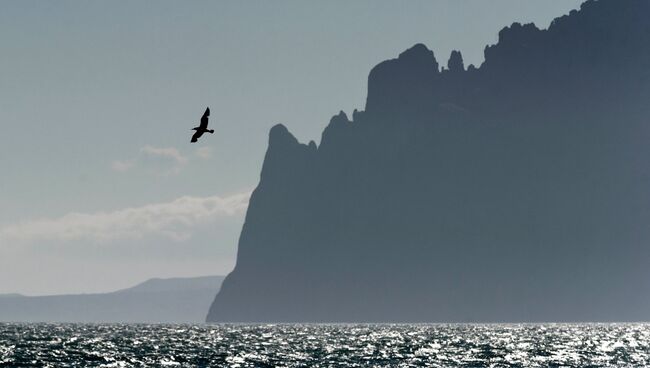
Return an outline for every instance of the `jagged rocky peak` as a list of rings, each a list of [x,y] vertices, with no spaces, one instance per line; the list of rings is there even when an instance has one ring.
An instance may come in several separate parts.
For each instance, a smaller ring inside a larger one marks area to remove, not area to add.
[[[329,124],[330,126],[335,125],[341,125],[345,124],[350,123],[350,121],[347,116],[347,115],[344,111],[340,111],[339,113],[331,118]]]
[[[650,0],[591,0],[582,4],[580,11],[573,11],[552,21],[548,29],[543,31],[533,24],[515,23],[499,31],[499,42],[485,48],[485,67],[492,70],[506,70],[510,73],[514,67],[521,73],[530,73],[532,68],[543,72],[569,66],[585,68],[599,69],[606,73],[608,69],[632,67],[638,69],[648,68],[634,65],[633,60],[642,65],[650,62],[650,56],[646,42],[650,34],[650,22],[647,17],[650,12]]]
[[[329,124],[324,130],[322,134],[321,143],[321,149],[326,149],[331,142],[336,142],[339,137],[340,139],[345,129],[351,123],[344,111],[340,111],[339,113],[331,118]]]
[[[514,23],[510,26],[504,28],[499,32],[498,43],[491,45],[485,47],[484,54],[485,61],[482,67],[501,69],[526,69],[529,65],[530,61],[535,57],[534,53],[542,51],[538,46],[545,32],[532,23],[523,25],[519,23]]]
[[[363,118],[363,111],[359,111],[358,109],[354,109],[352,116],[354,122],[360,122]]]
[[[448,66],[447,67],[450,72],[455,73],[465,71],[464,63],[462,55],[459,51],[455,50],[453,51],[452,51],[448,62]]]
[[[365,111],[371,113],[384,113],[386,107],[391,106],[408,105],[410,100],[432,86],[440,74],[439,65],[432,51],[422,44],[417,44],[398,55],[397,59],[388,60],[379,64],[371,70],[368,79],[368,92]]]
[[[439,66],[433,51],[428,49],[424,44],[419,43],[399,54],[399,55],[397,60],[402,62],[402,65],[406,65],[414,67],[418,67],[426,70],[431,68],[437,72],[439,71]]]
[[[277,124],[272,127],[269,133],[269,148],[273,148],[277,146],[285,146],[299,144],[298,140],[295,138],[283,124]]]
[[[522,43],[527,43],[531,41],[538,34],[542,31],[533,23],[523,24],[516,22],[509,27],[504,27],[499,33],[499,44]]]
[[[269,135],[269,142],[262,169],[261,175],[262,179],[268,181],[272,178],[281,178],[291,170],[291,166],[297,156],[303,156],[303,152],[311,150],[309,146],[300,143],[289,131],[283,124],[277,124],[271,128]]]
[[[649,14],[640,12],[638,11],[646,10],[650,10],[650,3],[646,0],[589,0],[581,4],[580,11],[572,11],[570,15],[580,14],[587,17],[594,16],[601,17],[624,17],[628,18],[633,17],[639,19],[647,19],[648,15]]]

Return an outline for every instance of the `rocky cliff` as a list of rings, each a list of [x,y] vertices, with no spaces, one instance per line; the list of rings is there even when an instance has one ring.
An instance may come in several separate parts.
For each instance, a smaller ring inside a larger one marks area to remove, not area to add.
[[[460,53],[453,52],[446,67],[441,68],[433,53],[420,43],[370,71],[365,111],[336,115],[324,131],[320,144],[300,144],[282,124],[272,128],[259,185],[253,193],[240,240],[236,268],[226,279],[209,312],[208,321],[241,322],[306,322],[633,321],[650,319],[650,81],[650,2],[646,0],[594,0],[585,2],[579,10],[555,20],[547,30],[517,23],[500,31],[498,44],[485,48],[485,62],[479,67],[465,67]]]

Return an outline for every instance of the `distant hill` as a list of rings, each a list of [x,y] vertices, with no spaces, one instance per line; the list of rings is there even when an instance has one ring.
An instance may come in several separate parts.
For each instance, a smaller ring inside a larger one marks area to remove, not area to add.
[[[102,294],[57,295],[49,296],[24,296],[17,294],[8,294],[0,295],[0,322],[114,322],[137,323],[198,323],[203,322],[210,303],[218,291],[223,280],[223,276],[209,276],[205,277],[158,279],[151,279],[130,288]]]
[[[226,278],[207,319],[222,322],[413,322],[650,321],[650,109],[650,0],[589,0],[575,11],[554,20],[547,30],[518,22],[501,30],[497,44],[485,48],[485,62],[479,66],[465,66],[460,53],[455,51],[442,69],[432,50],[419,43],[392,59],[380,63],[370,71],[365,110],[333,116],[319,143],[301,144],[282,124],[272,128],[258,186],[252,195],[239,242],[236,267]]]
[[[114,293],[141,293],[164,292],[180,292],[202,290],[215,290],[215,285],[217,290],[224,277],[222,276],[204,276],[206,277],[184,278],[169,278],[165,279],[157,278],[150,279],[133,287],[117,291]]]

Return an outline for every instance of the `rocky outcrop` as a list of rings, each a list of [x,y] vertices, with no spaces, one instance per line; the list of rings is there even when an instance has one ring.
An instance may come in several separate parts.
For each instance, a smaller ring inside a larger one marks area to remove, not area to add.
[[[592,0],[567,16],[556,19],[546,31],[531,25],[515,24],[499,32],[499,42],[485,49],[485,63],[465,68],[460,53],[454,52],[442,72],[432,51],[418,44],[393,59],[381,63],[370,71],[365,111],[354,111],[351,120],[341,111],[325,129],[319,146],[300,144],[283,125],[272,128],[259,185],[253,193],[240,240],[237,265],[225,281],[210,310],[207,321],[236,322],[307,322],[629,321],[650,320],[650,222],[650,121],[650,22],[650,2],[643,0]]]

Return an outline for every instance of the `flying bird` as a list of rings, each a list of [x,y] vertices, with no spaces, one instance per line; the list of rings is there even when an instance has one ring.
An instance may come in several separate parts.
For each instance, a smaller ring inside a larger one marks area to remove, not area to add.
[[[207,129],[208,124],[208,120],[210,113],[210,111],[209,106],[204,113],[200,121],[200,126],[191,129],[196,131],[193,135],[191,139],[191,143],[197,142],[198,138],[200,138],[203,134],[207,132],[212,134],[215,131]]]

